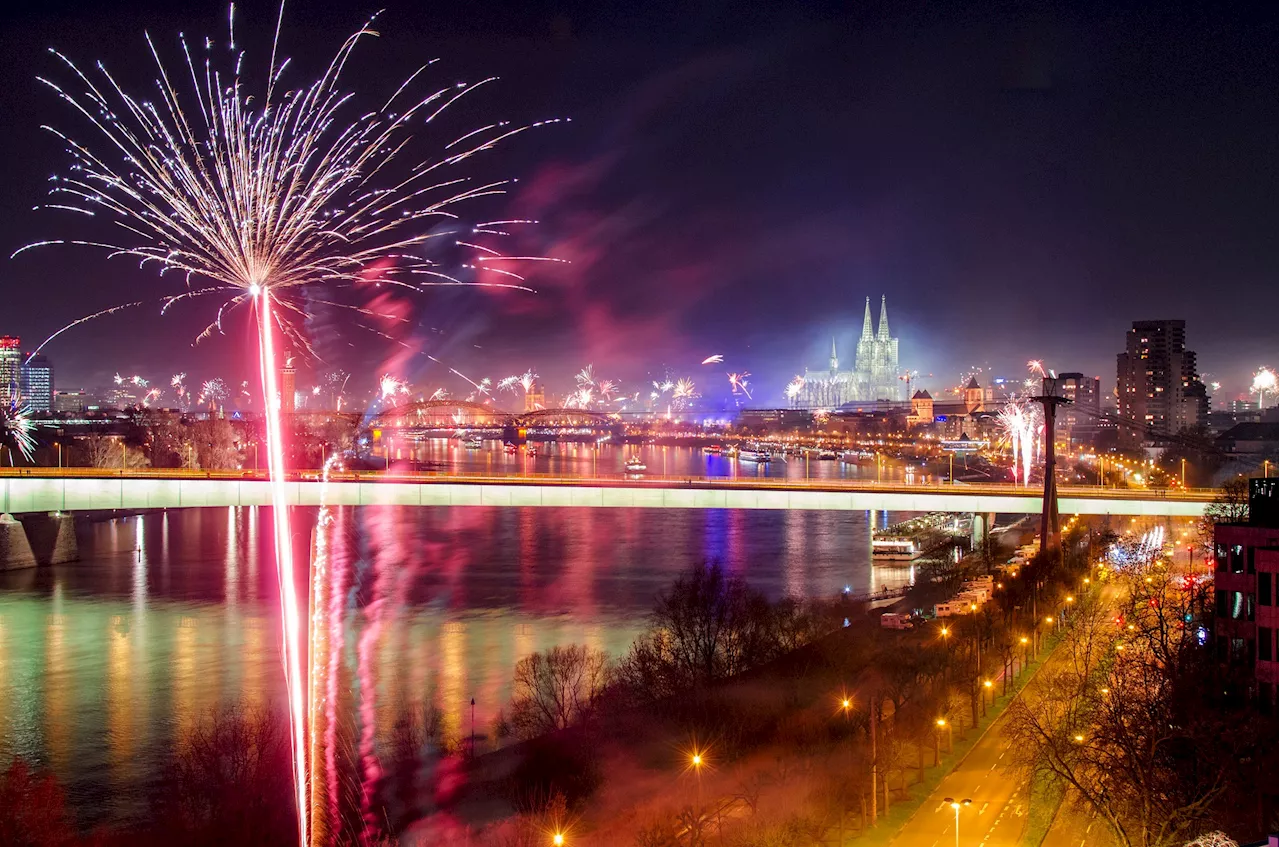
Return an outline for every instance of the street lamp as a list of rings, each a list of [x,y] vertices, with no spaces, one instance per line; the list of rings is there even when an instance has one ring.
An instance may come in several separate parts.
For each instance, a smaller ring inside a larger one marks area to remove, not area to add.
[[[565,843],[565,838],[563,834],[559,832],[555,832],[552,838],[552,844],[556,847],[562,847]]]
[[[947,751],[949,755],[952,751],[953,739],[952,728],[948,721],[943,718],[937,718],[936,725],[938,728],[938,733],[940,734],[941,729],[946,728],[948,732],[948,746]],[[936,758],[936,752],[937,740],[935,743],[935,760]]]
[[[994,706],[994,700],[993,681],[989,680],[984,680],[983,685],[991,695],[992,699],[992,706]],[[985,696],[984,698],[984,716],[985,714]]]
[[[961,807],[971,805],[972,800],[967,798],[962,800],[957,801],[950,797],[948,797],[943,800],[950,805],[955,814],[955,841],[956,847],[959,847],[960,840],[959,835],[959,815]]]

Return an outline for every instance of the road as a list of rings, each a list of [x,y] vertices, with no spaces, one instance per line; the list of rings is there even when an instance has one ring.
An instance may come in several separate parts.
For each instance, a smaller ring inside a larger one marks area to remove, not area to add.
[[[896,847],[949,847],[953,845],[991,847],[1018,847],[1029,809],[1028,782],[1024,774],[1008,770],[1011,744],[1002,731],[1009,721],[1007,708],[963,759],[944,780],[890,843]],[[1019,696],[1038,696],[1047,677],[1044,672],[1066,661],[1065,652],[1059,649],[1054,652]],[[974,801],[959,812],[960,839],[956,839],[956,814],[944,798]]]

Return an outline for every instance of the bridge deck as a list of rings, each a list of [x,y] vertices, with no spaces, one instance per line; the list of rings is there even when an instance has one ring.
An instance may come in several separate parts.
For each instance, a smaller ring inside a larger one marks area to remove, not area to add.
[[[848,480],[801,480],[747,477],[636,476],[472,475],[451,473],[349,472],[335,474],[325,483],[313,472],[293,473],[285,486],[292,505],[310,505],[525,506],[870,510],[1035,513],[1041,509],[1040,491],[1004,484],[928,484],[882,483]],[[126,472],[91,469],[0,469],[0,511],[13,513],[64,510],[163,508],[270,504],[270,488],[264,474],[256,472],[148,470]],[[1059,491],[1059,510],[1065,514],[1102,514],[1197,517],[1216,494],[1214,490],[1156,491],[1064,486]]]

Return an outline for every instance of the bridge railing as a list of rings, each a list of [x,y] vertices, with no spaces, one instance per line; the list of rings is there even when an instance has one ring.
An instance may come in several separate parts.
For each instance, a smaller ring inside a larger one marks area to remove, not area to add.
[[[889,493],[929,493],[1037,498],[1042,494],[1038,486],[1017,486],[1011,483],[967,483],[886,481],[840,478],[793,478],[740,475],[711,477],[685,474],[629,474],[624,472],[571,474],[519,470],[509,474],[484,473],[461,471],[408,471],[393,469],[331,472],[330,482],[443,483],[518,485],[657,487],[747,488],[757,490],[875,491]],[[0,478],[95,479],[268,480],[266,470],[225,470],[70,468],[31,467],[27,468],[0,468]],[[1059,497],[1209,502],[1220,493],[1215,489],[1133,489],[1080,485],[1063,485],[1058,488]],[[322,473],[314,470],[289,471],[289,482],[318,482]]]

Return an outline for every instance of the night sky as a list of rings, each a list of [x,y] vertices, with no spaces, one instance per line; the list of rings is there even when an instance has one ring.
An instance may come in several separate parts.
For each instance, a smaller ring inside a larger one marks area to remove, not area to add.
[[[482,173],[521,177],[513,193],[485,207],[495,217],[537,217],[520,247],[571,260],[532,275],[538,293],[442,290],[415,299],[410,344],[477,378],[536,369],[559,391],[584,364],[627,383],[664,372],[694,377],[705,394],[723,393],[725,370],[750,371],[760,404],[781,404],[781,386],[805,365],[823,366],[834,334],[849,365],[865,298],[886,295],[903,367],[918,369],[931,389],[950,385],[972,364],[1020,377],[1027,358],[1100,376],[1109,392],[1125,330],[1134,319],[1184,318],[1207,381],[1222,381],[1218,402],[1244,391],[1251,371],[1278,358],[1275,4],[944,4],[643,3],[496,3],[391,3],[376,26],[383,36],[360,47],[345,79],[366,107],[376,106],[422,61],[436,57],[435,81],[503,77],[451,116],[450,129],[505,119],[573,118],[519,138],[481,166]],[[42,122],[90,136],[35,76],[70,77],[44,50],[53,45],[85,66],[100,58],[138,90],[154,78],[142,32],[149,29],[165,59],[178,63],[176,33],[226,40],[226,6],[213,3],[55,3],[28,4],[5,20],[0,70],[5,178],[0,184],[0,228],[5,256],[29,240],[85,234],[78,216],[32,209],[67,159]],[[156,307],[108,318],[63,335],[48,348],[62,389],[103,383],[116,371],[165,380],[175,370],[237,381],[252,374],[248,312],[227,320],[227,335],[192,348],[189,343],[213,315],[212,305],[191,305],[159,318]],[[114,303],[172,293],[181,281],[83,247],[52,247],[0,263],[0,331],[36,342],[71,319]],[[368,376],[391,367],[421,386],[464,388],[421,355],[394,353],[379,339],[319,307],[309,327],[326,362]],[[307,81],[376,6],[296,1],[287,6],[281,50],[295,61],[287,82]],[[276,7],[265,2],[237,5],[237,40],[265,67]],[[724,353],[724,367],[698,365],[712,353]]]

